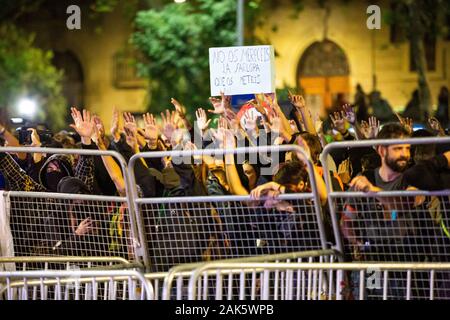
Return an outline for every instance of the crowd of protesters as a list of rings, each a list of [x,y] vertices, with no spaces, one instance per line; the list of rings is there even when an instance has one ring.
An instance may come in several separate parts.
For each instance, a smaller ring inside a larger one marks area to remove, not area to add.
[[[341,96],[332,108],[323,114],[314,115],[301,95],[289,94],[290,112],[280,106],[275,94],[258,94],[236,112],[231,105],[231,97],[223,95],[219,98],[209,98],[212,108],[206,111],[200,107],[195,113],[195,121],[190,121],[184,106],[175,99],[170,100],[174,108],[161,113],[160,119],[149,113],[136,117],[130,113],[114,110],[108,137],[102,119],[86,110],[71,109],[72,131],[60,131],[43,144],[36,129],[30,128],[31,146],[40,147],[96,149],[118,151],[127,162],[135,153],[174,150],[221,149],[267,145],[298,145],[304,152],[267,152],[255,158],[247,154],[243,158],[231,153],[221,157],[206,155],[193,156],[188,162],[169,157],[140,159],[135,164],[135,177],[139,196],[147,198],[236,195],[247,196],[256,201],[262,198],[266,206],[282,212],[292,210],[287,201],[273,201],[281,194],[311,192],[310,177],[314,176],[320,204],[326,213],[328,197],[324,179],[324,167],[330,169],[333,191],[360,191],[369,193],[400,190],[441,190],[450,188],[450,148],[448,144],[410,146],[406,144],[380,145],[362,148],[347,148],[332,152],[323,167],[319,157],[328,142],[376,139],[400,139],[412,137],[447,136],[445,128],[448,123],[448,89],[441,89],[436,117],[429,117],[423,129],[413,130],[413,119],[394,112],[378,91],[367,96],[358,84],[353,105],[349,104]],[[72,194],[125,195],[127,186],[119,163],[111,156],[96,156],[31,153],[5,153],[0,151],[0,172],[5,180],[5,190],[67,193]],[[342,208],[341,227],[344,240],[358,247],[351,214],[372,210],[355,201],[348,201]],[[72,236],[88,235],[92,227],[92,217],[88,215],[70,222]],[[5,146],[19,146],[19,141],[13,133],[0,126],[0,135]],[[377,199],[382,211],[391,213],[401,210],[391,200]],[[450,239],[447,229],[448,221],[445,210],[440,219],[440,232]],[[323,216],[328,239],[334,243],[330,218]],[[423,205],[424,200],[417,198],[411,206]],[[313,164],[309,173],[306,159]],[[439,256],[450,257],[446,252],[439,252]],[[409,115],[414,105],[406,110]],[[353,252],[352,260],[358,255]]]

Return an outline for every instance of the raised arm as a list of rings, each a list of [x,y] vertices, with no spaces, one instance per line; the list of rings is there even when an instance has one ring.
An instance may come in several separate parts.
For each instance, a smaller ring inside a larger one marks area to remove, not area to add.
[[[310,112],[309,108],[307,107],[304,99],[303,96],[299,95],[292,95],[289,91],[289,98],[291,102],[292,105],[294,106],[297,117],[301,117],[302,122],[301,120],[300,122],[304,124],[306,131],[307,131],[312,134],[316,135],[317,134],[313,119]]]
[[[120,196],[124,196],[126,193],[125,183],[123,175],[120,167],[114,159],[110,156],[101,156],[104,165],[114,184]],[[99,150],[107,150],[104,140],[100,136],[97,143]],[[98,135],[98,130],[97,133]]]
[[[225,166],[227,181],[231,192],[236,195],[248,195],[249,193],[242,184],[238,173],[236,167],[234,159],[234,154],[225,154]],[[222,118],[219,121],[219,127],[217,133],[214,134],[215,138],[219,143],[219,148],[224,149],[232,149],[236,148],[236,142],[232,131],[227,128],[226,120]]]
[[[171,98],[171,102],[174,106],[178,115],[181,119],[185,128],[189,131],[192,129],[192,126],[186,116],[186,110],[185,106],[180,103],[180,102],[173,98]]]
[[[89,111],[83,109],[83,114],[75,108],[71,108],[71,115],[75,123],[70,125],[80,136],[83,149],[96,149],[96,146],[92,142],[92,138],[91,138],[94,134],[95,123]],[[94,156],[81,155],[79,160],[75,169],[75,177],[79,178],[88,188],[92,193],[94,186],[95,175]]]

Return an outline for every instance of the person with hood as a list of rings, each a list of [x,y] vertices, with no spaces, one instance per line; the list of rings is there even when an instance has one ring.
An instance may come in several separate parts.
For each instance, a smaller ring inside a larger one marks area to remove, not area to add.
[[[0,172],[4,175],[8,182],[9,190],[14,191],[54,192],[57,192],[57,187],[62,178],[69,176],[75,176],[85,183],[88,189],[92,192],[92,188],[94,181],[94,163],[93,156],[81,156],[74,170],[73,169],[73,163],[68,156],[59,154],[54,154],[47,159],[40,170],[39,175],[39,182],[35,181],[23,170],[10,154],[1,152],[0,155]],[[91,138],[94,129],[89,110],[83,110],[83,116],[76,108],[72,108],[72,114],[75,124],[71,125],[81,137],[82,145],[82,149],[93,149]]]

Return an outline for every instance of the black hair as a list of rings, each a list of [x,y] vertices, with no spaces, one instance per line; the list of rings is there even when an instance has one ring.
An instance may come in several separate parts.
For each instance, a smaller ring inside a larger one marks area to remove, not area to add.
[[[290,188],[297,186],[302,180],[306,184],[308,181],[308,173],[305,166],[302,162],[297,161],[294,161],[281,164],[279,169],[277,173],[273,176],[273,181]]]
[[[377,139],[391,139],[402,138],[406,138],[410,137],[410,135],[408,131],[407,131],[405,127],[398,123],[387,123],[389,124],[385,124],[379,132],[377,136]]]
[[[301,137],[304,139],[307,144],[309,148],[311,153],[311,157],[315,165],[319,162],[320,155],[322,152],[322,146],[320,140],[317,135],[314,135],[310,133],[306,132],[302,133],[301,132]]]

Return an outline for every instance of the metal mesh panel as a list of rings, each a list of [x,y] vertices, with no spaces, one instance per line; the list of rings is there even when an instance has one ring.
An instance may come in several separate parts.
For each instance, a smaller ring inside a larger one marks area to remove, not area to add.
[[[375,198],[375,194],[369,195],[349,197],[334,197],[334,206],[337,210],[345,255],[350,261],[385,262],[450,262],[450,233],[448,235],[450,199],[448,195],[440,196],[413,196],[406,193],[400,196],[397,192],[395,196],[386,196]],[[411,272],[411,298],[425,298],[429,296],[429,274],[422,272]],[[388,297],[393,299],[405,296],[407,273],[393,271],[388,278]],[[450,297],[450,273],[446,271],[437,271],[435,275],[437,282],[435,290],[439,297]],[[373,298],[380,298],[383,294],[378,290],[370,290],[366,293]],[[351,274],[352,280],[359,275]]]
[[[26,196],[16,195],[14,193],[10,195],[10,224],[14,245],[15,255],[20,256],[74,256],[121,257],[130,261],[135,260],[135,250],[133,245],[129,215],[126,203],[119,201],[107,200],[98,200],[76,199],[74,195],[67,195],[67,198],[35,197],[30,194]],[[84,232],[80,226],[84,222],[91,223],[89,230]]]
[[[272,208],[266,208],[262,202],[233,201],[231,196],[229,201],[160,203],[142,204],[141,209],[152,271],[157,272],[166,271],[177,264],[280,253],[322,249],[319,226],[313,202],[309,199],[302,199],[288,200],[290,211],[282,211]]]
[[[450,236],[446,231],[450,223],[449,210],[450,196],[432,197],[425,197],[425,201],[418,206],[413,203],[418,198],[406,194],[405,196],[383,197],[382,201],[375,199],[373,195],[365,195],[364,197],[340,198],[335,198],[335,206],[341,210],[341,229],[345,244],[346,252],[352,256],[354,260],[361,261],[410,262],[423,262],[427,261],[440,262],[448,262],[450,258]]]

